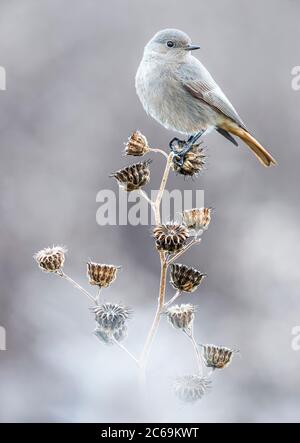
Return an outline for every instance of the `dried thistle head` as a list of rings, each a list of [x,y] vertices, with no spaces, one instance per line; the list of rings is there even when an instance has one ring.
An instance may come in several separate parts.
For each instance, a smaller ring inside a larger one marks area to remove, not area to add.
[[[195,375],[186,375],[184,376],[176,377],[173,387],[175,395],[181,400],[187,403],[193,403],[202,398],[209,388],[210,388],[211,382],[208,378]]]
[[[228,366],[231,362],[233,355],[236,351],[230,349],[222,346],[208,345],[203,345],[203,356],[206,366],[216,369],[222,369]]]
[[[96,285],[102,288],[102,287],[107,288],[116,278],[119,267],[112,265],[101,264],[92,262],[87,262],[87,275],[89,279],[89,283],[92,285]]]
[[[118,304],[106,303],[92,308],[92,312],[94,312],[96,321],[101,329],[108,334],[113,334],[119,331],[125,324],[130,315],[130,311],[128,308]]]
[[[188,304],[180,304],[182,305],[177,305],[170,307],[167,311],[167,316],[168,320],[174,328],[179,329],[186,331],[190,329],[193,323],[195,310],[195,306]]]
[[[113,345],[115,340],[119,342],[123,341],[127,336],[127,327],[128,326],[124,325],[118,329],[117,329],[112,332],[108,332],[99,326],[97,324],[97,326],[94,331],[94,335],[104,344],[109,345]]]
[[[187,228],[193,230],[197,231],[206,230],[210,224],[212,208],[194,208],[189,210],[185,210],[182,214],[182,218],[183,222]]]
[[[172,286],[176,289],[181,292],[187,292],[191,293],[195,291],[198,287],[206,275],[195,269],[182,264],[171,264],[171,270],[170,275],[171,279],[170,282]]]
[[[51,248],[46,248],[41,250],[34,254],[34,258],[38,264],[41,269],[46,272],[57,272],[63,267],[65,259],[65,254],[68,250],[64,247],[60,246],[54,246]]]
[[[128,140],[125,146],[125,154],[127,155],[138,156],[142,156],[150,150],[148,142],[146,138],[141,132],[137,131],[136,131],[132,133],[132,134],[128,139]]]
[[[168,224],[163,224],[156,226],[153,230],[153,234],[156,240],[156,245],[157,249],[173,253],[179,250],[184,246],[189,235],[188,229],[184,226],[180,224],[176,223],[166,223]]]
[[[195,144],[190,151],[185,154],[183,164],[181,165],[176,162],[176,147],[175,150],[175,155],[173,161],[172,166],[175,172],[177,172],[182,175],[189,176],[193,176],[198,174],[204,168],[205,162],[205,156],[203,152],[203,148],[200,148],[200,144]],[[180,142],[179,140],[178,145],[178,154],[184,148],[185,142]]]
[[[118,182],[120,187],[124,189],[125,191],[129,192],[140,189],[148,183],[150,179],[150,172],[149,165],[151,162],[151,160],[147,160],[147,161],[134,164],[118,171],[117,171],[110,176],[114,177]]]

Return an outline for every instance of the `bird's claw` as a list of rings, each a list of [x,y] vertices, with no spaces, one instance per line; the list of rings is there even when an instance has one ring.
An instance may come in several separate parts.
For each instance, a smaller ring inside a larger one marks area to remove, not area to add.
[[[183,140],[180,140],[176,137],[171,140],[169,144],[170,150],[174,153],[174,157],[173,160],[175,164],[181,167],[184,163],[185,155],[192,149],[193,145],[192,141],[193,137],[190,137],[187,141]]]

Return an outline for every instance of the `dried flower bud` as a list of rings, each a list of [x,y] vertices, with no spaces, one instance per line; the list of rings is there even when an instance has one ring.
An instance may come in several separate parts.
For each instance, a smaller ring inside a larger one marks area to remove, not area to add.
[[[113,173],[111,176],[117,179],[119,183],[120,187],[122,187],[125,191],[129,192],[140,189],[146,185],[150,180],[150,172],[149,165],[151,162],[151,160],[144,161],[146,162],[137,163]]]
[[[168,224],[163,224],[156,226],[153,230],[153,234],[156,240],[156,245],[157,249],[170,252],[175,252],[181,249],[185,245],[186,241],[189,236],[189,232],[185,226],[175,223],[166,223]]]
[[[127,336],[127,327],[128,326],[124,325],[122,327],[112,332],[108,332],[102,328],[98,326],[95,328],[94,333],[99,340],[103,343],[107,345],[113,345],[115,340],[119,342],[124,340]]]
[[[176,378],[173,386],[175,395],[181,400],[188,403],[193,403],[202,398],[202,397],[207,391],[210,388],[211,382],[207,377],[201,377],[197,375],[186,375],[182,376]]]
[[[128,139],[128,140],[125,146],[125,154],[127,155],[138,156],[142,156],[147,152],[150,150],[149,147],[148,142],[145,136],[138,131],[135,131]]]
[[[174,288],[181,292],[194,292],[198,287],[206,275],[197,270],[193,268],[190,268],[184,265],[180,264],[171,264],[171,270],[170,275],[171,279],[170,282]]]
[[[195,308],[193,305],[189,304],[180,304],[182,305],[177,305],[170,307],[167,311],[167,316],[168,320],[172,325],[173,327],[177,329],[188,330],[191,328],[194,318]]]
[[[113,265],[100,264],[91,262],[87,262],[87,275],[89,279],[89,283],[92,285],[97,285],[97,286],[106,288],[116,279],[117,271],[120,268]]]
[[[34,258],[38,264],[41,269],[46,272],[57,272],[63,267],[65,259],[65,254],[68,250],[64,247],[60,246],[54,246],[51,248],[46,248],[37,252],[34,256]]]
[[[227,367],[231,362],[233,355],[235,351],[228,348],[222,346],[208,345],[203,345],[203,356],[205,363],[207,367],[211,367],[215,369],[221,369]]]
[[[190,151],[185,154],[183,164],[181,165],[176,162],[176,150],[172,166],[175,172],[177,172],[182,175],[189,176],[193,176],[197,174],[204,168],[205,162],[205,156],[203,153],[203,148],[199,148],[199,144],[195,144]],[[178,153],[184,148],[185,142],[178,142]]]
[[[197,231],[206,230],[208,227],[210,223],[211,219],[211,213],[212,209],[210,208],[203,208],[199,209],[197,208],[193,208],[195,209],[185,210],[182,215],[183,222],[189,230],[190,229]]]
[[[121,329],[125,324],[130,315],[130,310],[127,308],[121,305],[109,303],[106,303],[95,307],[91,309],[95,314],[95,318],[97,322],[99,327],[105,332],[109,334],[113,334]]]

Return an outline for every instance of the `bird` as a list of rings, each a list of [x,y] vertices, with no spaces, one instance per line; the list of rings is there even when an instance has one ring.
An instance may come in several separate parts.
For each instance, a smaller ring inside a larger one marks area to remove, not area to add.
[[[215,130],[237,146],[237,140],[232,136],[237,136],[250,148],[262,165],[267,167],[276,164],[276,160],[271,155],[254,137],[248,130],[234,107],[202,63],[192,54],[201,47],[193,44],[190,38],[186,33],[177,29],[165,29],[156,33],[145,46],[143,56],[136,73],[135,82],[136,91],[146,113],[153,118],[167,129],[188,136],[187,140],[180,140],[176,137],[169,142],[170,149],[176,154],[176,162],[182,165],[186,154],[203,135]],[[183,147],[179,153],[174,148],[174,143],[180,143]]]

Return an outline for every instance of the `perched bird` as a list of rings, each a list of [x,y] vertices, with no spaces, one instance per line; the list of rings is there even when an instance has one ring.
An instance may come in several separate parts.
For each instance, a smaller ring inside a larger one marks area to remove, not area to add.
[[[176,161],[182,165],[186,153],[191,149],[193,144],[207,131],[216,130],[233,143],[238,144],[231,134],[239,137],[245,142],[264,166],[275,165],[276,161],[250,133],[230,102],[207,70],[198,59],[192,56],[191,52],[200,48],[191,43],[189,36],[180,30],[172,29],[166,29],[157,33],[145,46],[142,60],[137,71],[135,80],[136,90],[146,112],[166,128],[189,136],[180,153],[177,152]],[[170,148],[174,151],[174,142],[184,142],[175,138],[170,143]]]

